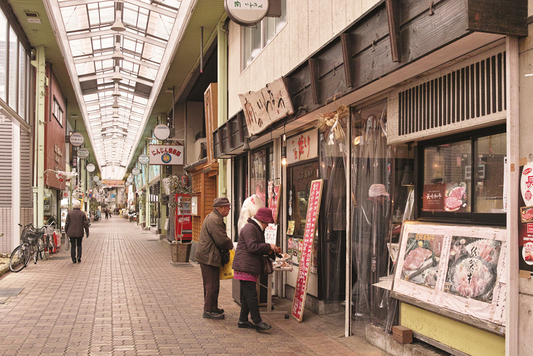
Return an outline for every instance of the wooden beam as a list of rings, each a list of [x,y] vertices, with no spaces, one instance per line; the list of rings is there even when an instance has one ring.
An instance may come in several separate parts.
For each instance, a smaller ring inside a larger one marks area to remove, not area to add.
[[[340,35],[343,58],[345,74],[345,79],[347,87],[352,87],[351,55],[352,37],[348,33],[344,33]]]
[[[319,104],[319,75],[318,71],[319,67],[318,59],[314,58],[309,58],[308,62],[310,74],[310,83],[312,94],[313,100],[315,104]]]
[[[243,115],[244,115],[243,111],[239,111],[241,112],[237,113],[237,118],[236,116],[237,121],[239,142],[242,143],[244,142],[244,136],[243,119]]]
[[[400,0],[385,0],[388,19],[389,33],[391,48],[391,56],[393,62],[400,62],[401,53],[400,32]]]

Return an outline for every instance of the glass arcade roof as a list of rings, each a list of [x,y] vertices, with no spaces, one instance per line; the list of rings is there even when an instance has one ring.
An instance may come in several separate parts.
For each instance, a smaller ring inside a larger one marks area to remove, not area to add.
[[[179,35],[184,29],[192,0],[131,0],[109,1],[85,0],[44,0],[52,13],[51,19],[57,28],[56,34],[61,47],[84,119],[87,130],[103,179],[122,179],[132,158],[163,82],[179,40]]]

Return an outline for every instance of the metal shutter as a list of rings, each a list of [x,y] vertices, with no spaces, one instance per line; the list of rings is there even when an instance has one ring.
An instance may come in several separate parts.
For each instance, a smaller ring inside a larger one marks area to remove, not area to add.
[[[32,178],[31,174],[32,170],[32,163],[31,154],[32,150],[31,139],[31,134],[25,130],[21,130],[21,136],[20,140],[21,146],[19,151],[20,153],[20,196],[21,208],[32,208]]]
[[[11,121],[6,121],[4,122],[0,122],[0,207],[12,207],[12,168],[13,160],[12,156],[13,148],[13,134],[12,136],[13,125]]]

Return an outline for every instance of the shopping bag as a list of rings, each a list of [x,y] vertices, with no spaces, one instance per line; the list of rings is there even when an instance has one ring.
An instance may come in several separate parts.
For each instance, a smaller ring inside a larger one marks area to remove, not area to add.
[[[229,250],[229,262],[224,265],[220,268],[220,272],[219,276],[220,280],[227,279],[232,279],[234,275],[234,272],[232,268],[232,265],[235,254],[235,250]]]

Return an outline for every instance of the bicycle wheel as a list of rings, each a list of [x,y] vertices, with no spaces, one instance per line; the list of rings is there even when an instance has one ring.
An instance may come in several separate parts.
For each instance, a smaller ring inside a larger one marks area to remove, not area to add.
[[[29,246],[27,244],[23,244],[16,247],[11,254],[9,264],[10,270],[15,273],[20,271],[26,267],[31,257],[30,252]]]

